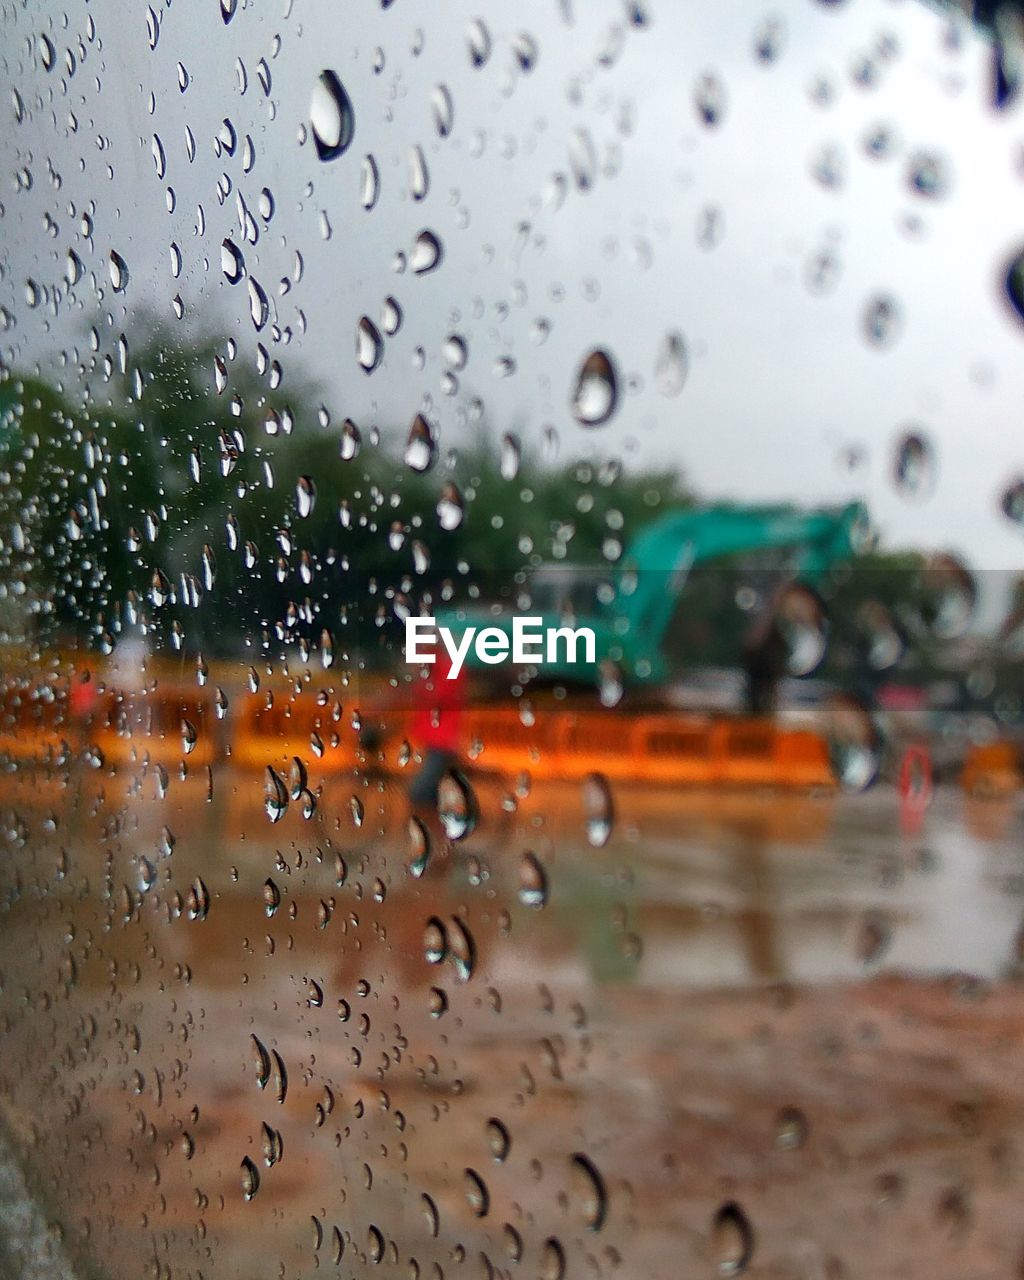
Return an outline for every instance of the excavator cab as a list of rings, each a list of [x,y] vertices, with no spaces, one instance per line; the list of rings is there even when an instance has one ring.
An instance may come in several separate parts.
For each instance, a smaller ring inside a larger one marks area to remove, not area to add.
[[[574,624],[577,620],[594,616],[602,609],[601,592],[602,579],[599,572],[592,567],[575,565],[546,564],[537,568],[530,580],[530,608],[539,614],[556,616],[568,624]]]

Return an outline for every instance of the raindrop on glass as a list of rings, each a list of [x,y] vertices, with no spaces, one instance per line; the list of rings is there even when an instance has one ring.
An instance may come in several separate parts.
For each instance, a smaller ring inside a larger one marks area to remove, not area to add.
[[[383,357],[383,338],[369,317],[363,315],[358,322],[356,338],[356,354],[358,362],[365,372],[372,373],[379,365]]]
[[[245,267],[244,258],[241,252],[231,239],[225,238],[222,243],[221,252],[221,265],[223,273],[228,281],[233,284],[238,283],[245,273]]]
[[[745,1213],[736,1201],[729,1201],[720,1207],[715,1214],[712,1222],[710,1244],[711,1255],[720,1276],[736,1276],[746,1270],[754,1251],[754,1233]]]
[[[127,287],[129,279],[129,270],[126,262],[116,251],[110,250],[108,266],[110,282],[115,292],[119,293],[124,291]]]
[[[422,230],[417,237],[410,256],[410,264],[414,273],[420,275],[426,274],[437,268],[442,259],[442,247],[438,238],[431,230]]]
[[[354,114],[351,102],[338,76],[331,70],[323,70],[312,92],[310,107],[310,117],[314,142],[318,158],[322,161],[331,161],[342,155],[351,143],[354,132]]]
[[[676,396],[682,391],[687,378],[689,367],[688,351],[685,340],[677,330],[667,333],[658,354],[655,366],[655,383],[660,393],[670,398]]]
[[[592,427],[606,423],[616,410],[618,399],[618,379],[612,360],[603,350],[595,349],[584,358],[578,373],[572,399],[573,414],[581,424]]]
[[[899,437],[896,445],[893,462],[893,476],[896,487],[903,496],[912,499],[922,499],[928,497],[934,489],[937,476],[937,461],[934,448],[923,433],[915,429],[906,432]]]

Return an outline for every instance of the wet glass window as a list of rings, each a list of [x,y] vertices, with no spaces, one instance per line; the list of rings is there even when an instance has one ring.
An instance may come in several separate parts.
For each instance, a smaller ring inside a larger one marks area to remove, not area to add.
[[[740,1276],[795,1280],[1006,1278],[1024,1274],[1021,1035],[1024,1031],[1024,457],[1018,420],[1024,391],[1024,10],[1018,0],[757,0],[573,0],[317,3],[313,0],[7,0],[0,16],[0,1276],[78,1280],[351,1277],[469,1280]]]

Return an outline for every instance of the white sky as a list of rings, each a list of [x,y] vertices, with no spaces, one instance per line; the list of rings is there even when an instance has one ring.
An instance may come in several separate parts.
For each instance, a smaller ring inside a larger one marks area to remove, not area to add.
[[[21,14],[6,47],[6,78],[20,89],[32,118],[0,135],[9,174],[30,166],[33,190],[6,194],[0,299],[20,321],[6,338],[9,357],[52,362],[101,295],[112,315],[111,346],[128,310],[147,304],[169,318],[178,291],[192,320],[221,324],[249,361],[256,350],[245,285],[229,286],[220,270],[220,240],[233,236],[293,337],[271,353],[322,383],[333,418],[399,430],[424,408],[454,446],[475,396],[496,433],[512,427],[531,445],[553,424],[567,453],[619,454],[630,467],[674,462],[707,497],[812,502],[864,497],[886,544],[956,549],[976,568],[1023,569],[1024,535],[997,510],[999,493],[1024,467],[1018,419],[1024,391],[1024,330],[1000,296],[1006,260],[1024,241],[1020,174],[1021,114],[989,108],[985,48],[968,30],[952,53],[945,20],[915,0],[851,0],[834,8],[805,0],[728,4],[715,0],[648,0],[649,26],[627,26],[619,0],[474,4],[360,6],[359,26],[323,0],[249,4],[225,27],[214,4],[159,4],[160,38],[150,51],[145,5],[82,1]],[[336,71],[355,105],[355,140],[346,155],[326,165],[299,138],[319,70]],[[568,409],[578,362],[595,345],[612,352],[627,388],[610,423],[589,432],[575,424]],[[909,502],[891,483],[892,446],[905,423],[920,423],[938,453],[938,483],[928,500]],[[399,299],[405,321],[370,377],[354,361],[355,326],[364,312],[378,324],[386,295]],[[49,328],[24,303],[24,279],[61,285],[68,246],[75,247],[88,271]],[[587,128],[600,164],[592,188],[551,204],[552,175],[569,173],[570,138]],[[658,347],[670,328],[686,336],[692,367],[681,395],[665,399],[653,380]],[[878,291],[900,302],[903,330],[891,350],[871,350],[861,335],[864,305]],[[234,189],[222,204],[215,187],[225,173],[255,213],[261,187],[273,190],[277,213],[255,247],[241,241]],[[99,35],[71,78],[40,69],[34,35],[47,29],[62,59],[93,13]],[[910,192],[907,159],[918,147],[939,152],[952,179],[948,196],[930,202]],[[441,236],[445,260],[431,276],[393,273],[392,260],[425,227]],[[714,131],[699,125],[692,100],[696,79],[711,70],[726,88],[725,117]],[[807,258],[826,243],[836,247],[843,271],[828,297],[813,296],[804,283]],[[226,115],[257,146],[254,171],[244,174],[240,155],[215,157],[212,141]],[[870,89],[854,83],[850,67],[889,34],[899,47]],[[445,336],[462,332],[470,353],[455,396],[442,394]],[[767,67],[753,58],[754,28],[772,14],[786,27],[780,57]],[[842,152],[846,178],[828,191],[810,177],[811,156],[826,143]],[[464,39],[469,18],[484,15],[495,46],[485,67],[471,67]],[[451,137],[437,137],[428,103],[437,82],[448,84],[456,112]],[[371,213],[359,206],[360,160],[371,151],[381,174],[381,199]],[[414,143],[425,149],[431,191],[419,204],[409,195],[408,154]],[[725,237],[709,252],[696,244],[700,209],[720,207]],[[863,135],[879,123],[895,132],[895,154],[881,161],[864,154]],[[539,58],[529,75],[513,68],[511,38],[523,30],[535,37]],[[130,264],[127,294],[110,293],[106,262],[112,247]],[[832,106],[814,105],[807,88],[822,73],[834,87]],[[95,200],[93,242],[78,236],[76,211]],[[160,182],[150,153],[154,131],[167,151],[167,177]],[[285,296],[277,291],[299,251],[305,274]],[[596,58],[617,26],[622,47],[607,67]],[[170,242],[182,248],[183,278],[170,278]],[[261,55],[274,78],[267,98],[256,80]],[[852,472],[837,460],[852,445],[866,460]],[[45,176],[48,158],[64,177],[59,194]],[[551,325],[542,347],[529,337],[538,319]],[[185,124],[197,138],[195,162],[185,156]],[[177,88],[179,58],[192,78],[186,94]],[[499,357],[516,362],[511,377],[494,372]],[[42,230],[46,210],[59,222],[56,238]],[[235,67],[240,56],[249,74],[244,94]],[[321,210],[331,219],[332,238],[321,237]],[[166,212],[166,186],[176,192],[176,212]],[[906,217],[920,218],[920,234],[907,234]]]

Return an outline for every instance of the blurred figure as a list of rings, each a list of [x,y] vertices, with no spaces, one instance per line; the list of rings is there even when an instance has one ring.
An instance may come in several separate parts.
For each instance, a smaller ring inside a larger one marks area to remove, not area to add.
[[[825,655],[827,638],[827,620],[824,605],[819,595],[804,583],[790,581],[781,586],[765,609],[759,614],[743,643],[743,663],[747,678],[747,710],[752,717],[773,717],[777,711],[778,682],[787,675],[800,677],[809,676],[817,669]]]
[[[446,650],[442,647],[438,650],[435,664],[422,668],[413,686],[414,712],[410,726],[410,738],[424,759],[422,765],[410,784],[408,794],[413,812],[428,810],[436,815],[440,785],[443,778],[457,766],[458,762],[466,694],[466,679],[464,671],[449,679],[452,665]]]
[[[389,711],[412,709],[408,732],[411,742],[422,759],[421,767],[409,784],[407,792],[413,816],[437,820],[441,782],[458,767],[464,709],[466,702],[466,679],[464,671],[449,679],[452,668],[451,659],[445,647],[427,633],[419,638],[425,649],[433,645],[436,661],[419,667],[410,685],[404,682],[376,702],[361,731],[362,746],[375,750]]]
[[[83,666],[75,669],[70,683],[69,702],[70,715],[73,721],[81,726],[91,725],[94,711],[98,700],[96,686],[89,668]]]
[[[755,717],[773,717],[776,711],[778,682],[786,672],[788,645],[773,608],[768,606],[758,615],[744,640],[743,664],[747,682],[746,694],[748,715]]]

